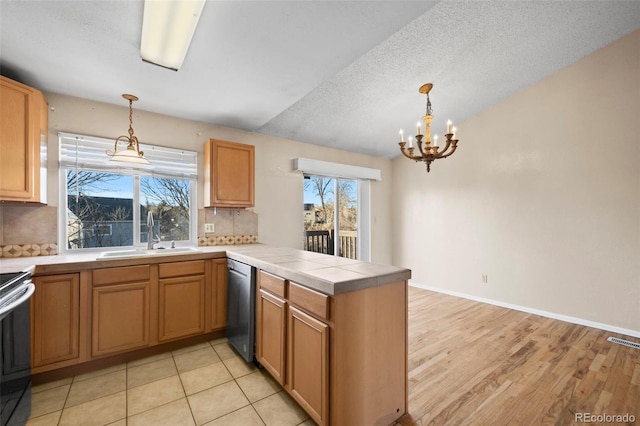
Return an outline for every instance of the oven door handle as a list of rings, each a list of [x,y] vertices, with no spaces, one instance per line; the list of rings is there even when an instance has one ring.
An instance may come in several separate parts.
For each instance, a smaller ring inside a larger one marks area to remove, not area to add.
[[[18,298],[9,304],[0,308],[0,318],[7,314],[18,306],[26,301],[31,297],[35,290],[35,286],[33,283],[29,282],[26,287],[25,292]]]

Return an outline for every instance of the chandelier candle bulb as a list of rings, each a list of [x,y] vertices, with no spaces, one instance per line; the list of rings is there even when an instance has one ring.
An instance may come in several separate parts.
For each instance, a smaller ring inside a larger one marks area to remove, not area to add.
[[[399,131],[400,138],[400,142],[405,142],[404,138],[403,131],[401,128]]]
[[[411,137],[408,138],[409,144],[409,148],[413,148],[413,138]]]
[[[421,126],[420,122],[417,122],[416,127],[417,131],[417,135],[421,135],[422,134],[421,131]]]
[[[456,126],[452,127],[452,135],[453,133],[452,139],[455,139],[456,137],[457,128],[455,127]]]
[[[437,149],[438,145],[438,135],[436,135],[438,134],[434,135],[434,147],[436,147]]]
[[[451,128],[452,128],[452,124],[451,120],[448,120],[447,123],[447,134],[448,134],[452,133]]]

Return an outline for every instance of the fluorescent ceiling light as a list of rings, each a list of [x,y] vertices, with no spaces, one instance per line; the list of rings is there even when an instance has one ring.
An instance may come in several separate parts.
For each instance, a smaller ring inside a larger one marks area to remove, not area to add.
[[[141,57],[145,61],[178,71],[184,60],[206,0],[145,0],[141,42]]]

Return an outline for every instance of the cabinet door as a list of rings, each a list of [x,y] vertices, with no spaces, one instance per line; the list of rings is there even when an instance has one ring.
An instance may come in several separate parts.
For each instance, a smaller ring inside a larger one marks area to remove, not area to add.
[[[226,257],[221,259],[214,259],[212,262],[213,267],[209,283],[211,290],[211,308],[209,315],[210,327],[208,331],[219,329],[226,327],[227,299],[227,261]]]
[[[41,92],[1,76],[0,84],[0,200],[29,201],[40,202],[40,153],[41,129],[47,129],[47,123],[41,123],[41,119],[46,120],[46,114],[42,114],[43,107],[46,103]]]
[[[205,207],[251,207],[255,206],[254,195],[254,176],[255,162],[254,157],[255,147],[250,145],[211,139],[205,145],[204,149],[205,173]]]
[[[285,356],[286,334],[286,301],[261,289],[258,292],[256,304],[256,355],[258,360],[264,367],[279,383],[284,385],[285,381]]]
[[[79,274],[63,274],[65,275],[42,276],[33,278],[36,288],[31,300],[32,338],[32,358],[34,367],[79,358],[80,297]]]
[[[290,393],[315,421],[320,425],[328,424],[328,338],[329,326],[315,319],[290,305],[288,311],[288,358],[287,381],[286,386]]]
[[[145,347],[150,344],[150,282],[143,282],[98,286],[93,288],[92,333],[92,356],[96,357],[118,352]]]
[[[205,275],[197,275],[159,280],[159,309],[158,340],[162,342],[205,332]]]

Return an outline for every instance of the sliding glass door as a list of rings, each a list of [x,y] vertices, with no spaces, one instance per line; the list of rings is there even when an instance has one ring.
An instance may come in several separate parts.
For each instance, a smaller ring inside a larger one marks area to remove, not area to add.
[[[340,179],[314,175],[304,175],[304,250],[334,255],[354,259],[359,259],[358,246],[359,231],[358,227],[359,219],[358,180]]]

